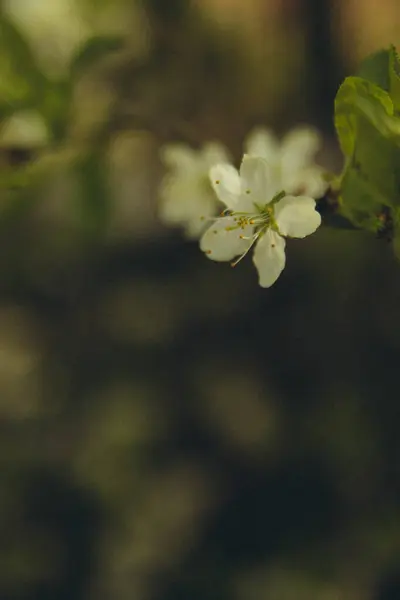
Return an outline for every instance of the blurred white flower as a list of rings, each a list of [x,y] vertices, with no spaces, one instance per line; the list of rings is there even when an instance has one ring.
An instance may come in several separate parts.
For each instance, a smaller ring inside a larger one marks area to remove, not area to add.
[[[210,169],[211,182],[219,198],[226,206],[225,215],[216,219],[201,238],[200,247],[210,259],[217,261],[228,261],[237,258],[232,264],[236,265],[249,251],[255,245],[253,260],[259,275],[259,284],[263,287],[270,287],[277,280],[285,265],[285,237],[303,238],[315,232],[321,222],[320,214],[315,210],[316,204],[314,199],[306,195],[292,196],[276,187],[275,169],[264,159],[245,155],[239,172],[229,164],[219,164]]]
[[[183,226],[187,237],[193,239],[198,238],[205,228],[206,220],[216,214],[219,202],[210,182],[209,173],[211,167],[217,164],[229,162],[228,154],[223,146],[214,141],[205,145],[199,150],[195,150],[184,144],[172,144],[164,147],[161,154],[162,161],[169,169],[162,182],[160,190],[160,198],[159,213],[160,217],[166,224]]]
[[[250,133],[245,142],[245,152],[251,156],[263,157],[271,166],[271,187],[275,186],[276,193],[283,189],[290,194],[304,194],[316,198],[322,197],[327,188],[327,184],[324,178],[324,170],[314,162],[315,155],[321,145],[321,137],[316,129],[305,126],[299,126],[288,132],[280,142],[270,130],[263,128],[256,128]]]

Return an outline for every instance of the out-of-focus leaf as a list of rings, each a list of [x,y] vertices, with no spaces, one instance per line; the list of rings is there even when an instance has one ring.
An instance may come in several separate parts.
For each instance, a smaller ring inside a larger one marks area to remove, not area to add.
[[[42,99],[41,112],[50,130],[55,141],[60,141],[64,138],[69,116],[72,89],[69,81],[60,81],[56,82],[52,82],[45,91]]]
[[[22,109],[36,109],[45,120],[53,139],[59,140],[63,138],[67,121],[71,94],[71,85],[69,81],[52,81],[39,69],[34,55],[28,43],[15,25],[5,15],[0,12],[0,118],[8,116]]]
[[[17,99],[25,103],[37,104],[43,93],[43,89],[47,83],[45,75],[41,72],[37,64],[34,56],[28,43],[15,25],[0,11],[0,48],[3,55],[2,62],[2,67],[8,70],[9,87],[15,86],[17,91],[15,95]],[[0,83],[0,90],[7,95],[14,96],[12,89],[4,90]]]
[[[70,67],[71,76],[76,77],[102,59],[111,53],[115,52],[122,49],[124,45],[123,37],[115,35],[116,36],[98,36],[90,38],[79,50],[73,58]]]

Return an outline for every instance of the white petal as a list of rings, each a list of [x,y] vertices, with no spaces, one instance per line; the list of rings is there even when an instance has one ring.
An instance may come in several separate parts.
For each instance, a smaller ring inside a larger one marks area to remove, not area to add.
[[[281,235],[298,238],[303,238],[315,232],[321,223],[321,216],[315,209],[316,204],[314,199],[306,196],[286,196],[277,203],[274,208],[274,216]]]
[[[272,187],[272,171],[270,166],[265,159],[257,157],[252,157],[248,155],[244,155],[240,169],[240,176],[242,180],[242,189],[243,195],[247,194],[253,203],[264,205],[268,203],[272,200],[275,191]]]
[[[218,198],[229,208],[236,208],[241,192],[241,184],[239,174],[235,168],[231,165],[226,163],[224,164],[219,164],[212,167],[209,172],[210,180]]]
[[[219,164],[229,163],[230,159],[229,155],[225,147],[221,144],[217,142],[209,142],[204,145],[201,153],[207,172],[213,166]]]
[[[279,148],[277,140],[273,133],[267,129],[259,127],[252,130],[245,141],[245,152],[249,155],[263,158],[272,164],[278,160],[279,160]]]
[[[287,134],[282,141],[281,150],[281,164],[283,184],[286,186],[286,179],[296,172],[305,168],[313,165],[314,161],[314,157],[321,144],[320,135],[316,129],[308,127],[298,127]]]
[[[258,271],[259,277],[259,286],[266,288],[272,286],[278,278],[285,266],[286,259],[285,256],[285,240],[277,233],[269,229],[259,240],[254,251],[253,261]]]
[[[219,219],[207,229],[200,241],[200,248],[211,259],[217,261],[229,261],[243,253],[249,246],[252,241],[242,239],[241,236],[251,237],[254,227],[248,226],[243,229],[236,227],[236,221],[231,217],[225,217]]]
[[[160,149],[160,157],[163,163],[169,168],[188,173],[198,170],[199,156],[197,151],[184,144],[177,143],[175,144],[167,144]]]

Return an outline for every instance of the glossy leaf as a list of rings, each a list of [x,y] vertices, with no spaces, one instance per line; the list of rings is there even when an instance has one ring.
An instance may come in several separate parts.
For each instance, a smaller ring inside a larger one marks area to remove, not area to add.
[[[377,85],[359,77],[347,77],[340,87],[335,100],[335,125],[342,151],[346,157],[351,157],[354,152],[356,138],[360,128],[359,117],[361,116],[378,130],[380,134],[400,145],[400,119],[394,117],[394,108],[390,95]]]
[[[346,158],[345,170],[343,175],[341,192],[342,214],[350,219],[353,224],[376,231],[378,225],[376,220],[383,207],[394,207],[400,205],[400,119],[394,113],[394,106],[389,93],[373,83],[359,77],[348,77],[340,87],[335,103],[335,123],[341,146]]]

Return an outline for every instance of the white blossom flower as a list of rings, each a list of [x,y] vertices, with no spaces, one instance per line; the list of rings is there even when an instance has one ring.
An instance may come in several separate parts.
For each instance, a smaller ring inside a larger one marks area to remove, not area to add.
[[[166,224],[183,226],[187,237],[194,239],[198,238],[205,228],[206,220],[216,214],[219,202],[210,182],[209,173],[211,167],[219,163],[229,163],[228,153],[223,146],[215,142],[205,144],[201,150],[195,150],[184,144],[173,144],[165,146],[160,157],[169,169],[163,180],[160,190],[160,197],[159,216]]]
[[[222,216],[214,221],[201,238],[200,247],[210,259],[217,261],[229,261],[237,259],[231,264],[235,265],[255,246],[253,260],[259,275],[259,284],[263,287],[270,287],[277,280],[285,265],[285,237],[303,238],[315,232],[321,222],[320,214],[315,210],[316,204],[313,198],[303,195],[297,196],[289,195],[284,191],[277,189],[274,170],[265,159],[245,155],[239,172],[229,164],[219,164],[210,169],[210,179],[218,197],[227,207]]]
[[[270,130],[263,128],[256,128],[250,133],[245,142],[245,151],[248,155],[262,157],[271,165],[271,185],[278,191],[283,189],[290,194],[303,194],[316,198],[322,197],[328,186],[323,176],[324,170],[314,162],[314,157],[321,144],[321,139],[317,130],[307,126],[299,126],[287,133],[280,142]]]

